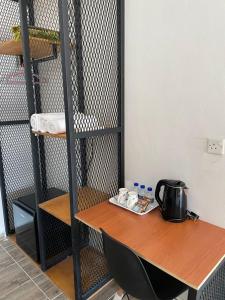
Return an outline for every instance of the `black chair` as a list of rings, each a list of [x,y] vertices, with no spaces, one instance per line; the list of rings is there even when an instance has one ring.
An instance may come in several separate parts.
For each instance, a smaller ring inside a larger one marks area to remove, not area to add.
[[[187,289],[187,286],[164,272],[142,260],[132,251],[127,247],[114,239],[102,230],[102,233],[104,250],[109,269],[110,272],[120,287],[128,294],[136,298],[143,300],[170,300],[175,298]]]

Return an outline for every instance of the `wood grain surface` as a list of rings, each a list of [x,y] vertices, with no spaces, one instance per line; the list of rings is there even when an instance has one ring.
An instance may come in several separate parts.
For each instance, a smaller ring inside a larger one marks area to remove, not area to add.
[[[70,196],[68,192],[67,194],[63,195],[47,201],[40,204],[39,207],[48,213],[59,219],[68,225],[71,225],[70,201]],[[92,206],[104,201],[105,200],[109,198],[109,195],[105,193],[92,188],[85,186],[87,187],[80,188],[78,191],[78,209],[81,210]]]
[[[66,139],[67,137],[66,133],[57,134],[53,134],[46,132],[32,131],[33,133],[34,134],[38,136],[38,135],[47,137],[51,138],[55,138]]]
[[[52,44],[56,44],[59,45],[59,42],[52,42],[45,39],[37,38],[30,38],[30,57],[35,59],[47,57],[52,55]],[[9,55],[18,56],[23,55],[22,45],[22,41],[18,41],[11,39],[13,40],[9,40],[0,42],[0,54],[5,55]]]
[[[164,271],[195,289],[199,289],[201,286],[225,256],[225,229],[210,224],[200,220],[195,222],[190,220],[180,223],[173,223],[162,220],[159,208],[144,216],[138,216],[121,208],[115,206],[106,201],[89,209],[76,214],[76,218],[99,232],[101,228],[113,237],[126,245],[144,259]]]

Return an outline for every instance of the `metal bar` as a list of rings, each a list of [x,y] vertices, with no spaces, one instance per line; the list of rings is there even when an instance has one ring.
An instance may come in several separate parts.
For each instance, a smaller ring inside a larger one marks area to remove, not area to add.
[[[39,148],[39,154],[41,151],[42,155],[39,155],[39,159],[41,164],[41,172],[42,188],[43,194],[41,195],[46,195],[47,191],[47,184],[46,165],[45,152],[44,137],[40,136],[38,140]],[[40,85],[39,84],[35,84],[33,85],[35,97],[35,104],[37,114],[42,112],[41,99]],[[33,0],[29,0],[28,5],[28,7],[29,25],[33,25],[31,26],[34,27],[35,23],[34,9]],[[37,75],[39,77],[38,63],[33,63],[32,66],[33,74]]]
[[[28,107],[29,117],[35,112],[34,98],[33,89],[32,74],[30,60],[29,37],[28,27],[27,20],[27,0],[19,0],[20,17],[22,37],[22,43],[24,58],[24,64],[26,84],[27,96]],[[45,255],[46,251],[44,243],[42,223],[40,218],[40,213],[38,204],[41,202],[42,196],[41,185],[40,168],[40,164],[38,152],[38,142],[36,137],[31,133],[32,160],[33,162],[34,176],[35,190],[37,214],[38,234],[39,242],[40,256],[41,266],[42,270],[46,270],[46,260]]]
[[[6,234],[7,236],[10,232],[9,217],[8,213],[7,196],[5,182],[4,172],[3,159],[2,155],[1,140],[0,142],[0,195],[2,200],[3,212],[4,222]]]
[[[43,193],[42,194],[43,196],[46,195],[47,189],[47,179],[46,168],[45,149],[44,138],[43,136],[39,136],[38,140],[39,150],[39,158],[41,166],[40,165],[41,173],[41,179],[42,183],[41,185]],[[41,101],[40,86],[38,85],[34,85],[35,101],[36,107],[36,111],[37,113],[41,113],[42,112]],[[39,72],[38,67],[36,64],[31,65],[33,69],[33,73],[38,76],[39,76]],[[42,200],[43,201],[44,201],[43,197]],[[41,152],[41,156],[40,154]]]
[[[14,121],[0,121],[0,126],[5,126],[18,125],[29,124],[29,120],[20,120],[16,121],[16,120]]]
[[[79,223],[74,217],[74,216],[78,209],[78,200],[77,179],[76,164],[77,166],[75,151],[75,138],[73,118],[73,108],[71,67],[71,53],[68,26],[69,28],[68,11],[68,2],[65,0],[59,0],[59,12],[60,30],[62,42],[61,50],[62,64],[63,81],[64,91],[64,101],[66,118],[67,138],[68,167],[69,175],[70,199],[71,223],[72,246],[73,258],[73,264],[75,276],[74,275],[75,293],[75,298],[78,300],[82,299],[81,277],[80,262],[80,252],[79,229]]]
[[[121,133],[122,129],[123,128],[117,127],[115,128],[108,128],[100,130],[88,131],[77,133],[75,133],[75,139],[87,138],[96,136],[100,136],[112,134]]]
[[[91,296],[98,290],[102,287],[113,278],[112,277],[110,274],[105,277],[97,284],[88,290],[89,291],[85,293],[82,297],[83,300],[85,300],[89,298]]]
[[[79,112],[84,113],[85,113],[85,107],[84,84],[83,55],[82,34],[81,12],[81,0],[74,0],[74,4],[75,10],[74,12],[75,16],[75,30],[76,50],[77,74],[78,96],[78,108]],[[81,156],[81,185],[84,186],[87,184],[87,157],[86,140],[81,138],[80,142]]]
[[[125,33],[124,26],[125,20],[124,22],[125,16],[125,7],[124,0],[117,0],[117,39],[118,67],[118,125],[121,129],[121,131],[119,135],[118,148],[118,164],[119,172],[118,177],[119,181],[118,183],[119,187],[123,187],[124,185],[124,39]]]
[[[34,22],[34,11],[33,0],[29,0],[28,3],[28,12],[29,24],[29,28],[30,26],[31,24],[33,28]]]
[[[73,0],[75,9],[74,13],[75,15],[75,30],[76,50],[77,71],[78,95],[78,108],[80,112],[85,113],[84,94],[84,85],[83,64],[83,51],[82,38],[82,34],[81,29],[82,31],[81,14],[81,0]]]
[[[198,293],[198,291],[194,289],[190,288],[189,287],[188,296],[188,300],[199,300]]]

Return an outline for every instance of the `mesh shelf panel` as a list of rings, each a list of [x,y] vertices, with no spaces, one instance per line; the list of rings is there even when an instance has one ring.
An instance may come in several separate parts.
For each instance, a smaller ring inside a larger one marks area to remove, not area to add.
[[[69,44],[71,55],[70,59],[71,77],[74,127],[80,131],[89,131],[102,129],[111,128],[117,128],[119,123],[119,99],[118,82],[119,78],[118,55],[117,0],[95,0],[97,1],[85,0],[78,1],[68,0]],[[75,145],[76,157],[76,174],[78,187],[83,187],[79,193],[78,201],[77,210],[84,210],[101,202],[116,194],[119,187],[119,159],[118,155],[119,143],[119,134],[110,134],[80,139]],[[109,276],[103,252],[102,238],[100,234],[89,228],[88,243],[80,252],[80,261],[81,275],[81,286],[83,295],[87,294],[101,286],[102,282]]]
[[[12,203],[13,200],[30,193],[34,192],[33,174],[32,161],[30,139],[30,130],[28,125],[15,125],[11,126],[0,126],[0,132],[2,151],[3,165],[4,169],[5,181],[7,195],[8,215],[9,213],[10,229],[14,230]]]
[[[20,125],[15,123],[18,121],[28,121],[28,114],[26,92],[26,88],[23,68],[20,65],[19,57],[4,55],[0,55],[0,134],[0,143],[2,150],[2,159],[5,183],[6,195],[6,199],[2,200],[7,202],[8,211],[7,211],[9,222],[8,226],[10,231],[14,230],[13,214],[12,207],[12,201],[21,196],[34,192],[34,185],[31,149],[29,124]],[[12,39],[11,26],[20,24],[19,15],[19,7],[17,2],[6,0],[0,0],[0,42]],[[8,121],[8,125],[2,124]]]
[[[46,188],[56,187],[60,189],[65,191],[69,191],[68,167],[67,160],[67,155],[66,140],[58,139],[45,138],[45,150],[46,166],[47,184]]]
[[[80,254],[80,260],[82,288],[83,293],[87,292],[92,288],[99,284],[100,281],[110,275],[109,274],[106,262],[104,255],[101,235],[95,231],[89,228],[89,245],[81,249]]]
[[[199,300],[224,300],[225,298],[225,261],[224,261],[219,268],[210,279],[210,280],[201,292]]]
[[[0,86],[1,90],[0,97],[0,121],[28,120],[28,114],[26,98],[26,90],[24,74],[24,70],[20,66],[18,57],[4,55],[0,55]],[[1,0],[0,5],[0,42],[5,41],[12,38],[11,27],[20,23],[19,16],[19,8],[18,3],[12,1],[6,0]]]
[[[39,94],[40,99],[36,99],[37,102],[41,103],[41,111],[45,113],[60,112],[64,112],[63,85],[62,81],[61,60],[60,52],[58,53],[58,57],[50,61],[39,63],[37,68],[40,81]],[[46,174],[46,179],[43,183],[42,190],[47,190],[48,188],[55,187],[68,192],[68,168],[67,155],[66,140],[44,138],[44,146],[39,149],[40,153],[40,159],[45,162]],[[31,19],[33,24],[38,27],[59,31],[58,2],[57,0],[50,0],[48,3],[48,10],[43,4],[43,0],[34,0],[34,15]],[[40,166],[40,172],[43,173],[42,166]]]
[[[86,175],[86,185],[92,188],[96,191],[90,198],[89,195],[81,192],[81,199],[78,199],[78,204],[79,210],[83,210],[95,205],[101,202],[106,200],[110,196],[112,196],[116,194],[118,190],[118,139],[117,135],[105,135],[103,136],[90,138],[86,139],[86,152],[77,151],[77,156],[81,155],[80,156],[80,162],[85,158],[86,162],[84,171]],[[82,166],[78,165],[77,168],[77,172],[78,182],[82,182]]]
[[[81,130],[89,130],[105,128],[112,128],[118,126],[118,83],[117,38],[117,1],[113,0],[109,0],[101,1],[102,0],[90,1],[86,0],[82,1],[80,9],[81,13],[81,34],[82,42],[76,47],[76,39],[79,34],[76,30],[75,23],[80,21],[76,19],[76,14],[72,0],[69,0],[69,30],[71,53],[72,88],[73,94],[74,111],[75,119],[75,126],[81,127]],[[78,112],[86,114],[84,116],[78,114]]]
[[[42,198],[38,201],[43,202],[49,200],[47,191],[51,188],[56,188],[63,191],[68,192],[69,188],[68,172],[67,149],[66,140],[61,139],[47,138],[41,136],[37,137],[39,146],[38,150],[40,165],[34,172],[39,172],[42,182],[37,188],[42,191]],[[49,54],[49,60],[44,62],[34,63],[35,71],[39,78],[40,84],[34,96],[36,112],[50,113],[57,112],[64,112],[63,84],[62,80],[61,61],[60,49],[58,48],[57,57],[51,60]],[[40,219],[42,229],[43,241],[44,247],[46,251],[44,254],[48,266],[49,259],[59,256],[63,252],[71,248],[71,228],[59,220],[41,210]],[[29,20],[34,26],[44,28],[51,30],[59,31],[58,0],[49,0],[47,4],[47,10],[42,0],[35,0],[33,3],[33,15]],[[44,42],[39,41],[38,47],[44,47]]]
[[[79,194],[78,203],[78,209],[83,210],[88,208],[108,199],[111,196],[115,195],[118,190],[118,139],[117,135],[107,135],[99,137],[86,139],[86,152],[85,156],[86,162],[86,183],[88,188],[92,189],[89,193],[84,187]],[[108,270],[104,256],[103,249],[102,239],[100,234],[90,228],[89,227],[88,245],[81,250],[80,255],[81,279],[82,291],[84,294],[95,287],[100,284],[101,281],[109,276]],[[77,168],[78,181],[82,183],[82,169]],[[82,156],[85,153],[81,153],[81,162],[82,160]]]

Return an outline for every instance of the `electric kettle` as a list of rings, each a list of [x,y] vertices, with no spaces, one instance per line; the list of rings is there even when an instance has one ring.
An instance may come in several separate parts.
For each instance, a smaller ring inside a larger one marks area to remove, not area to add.
[[[155,196],[156,200],[160,206],[162,215],[164,219],[173,222],[182,222],[186,220],[187,218],[187,197],[186,192],[187,188],[185,183],[181,181],[175,180],[168,180],[164,179],[159,181],[156,187]],[[160,197],[160,192],[162,187],[164,187],[162,200]]]

